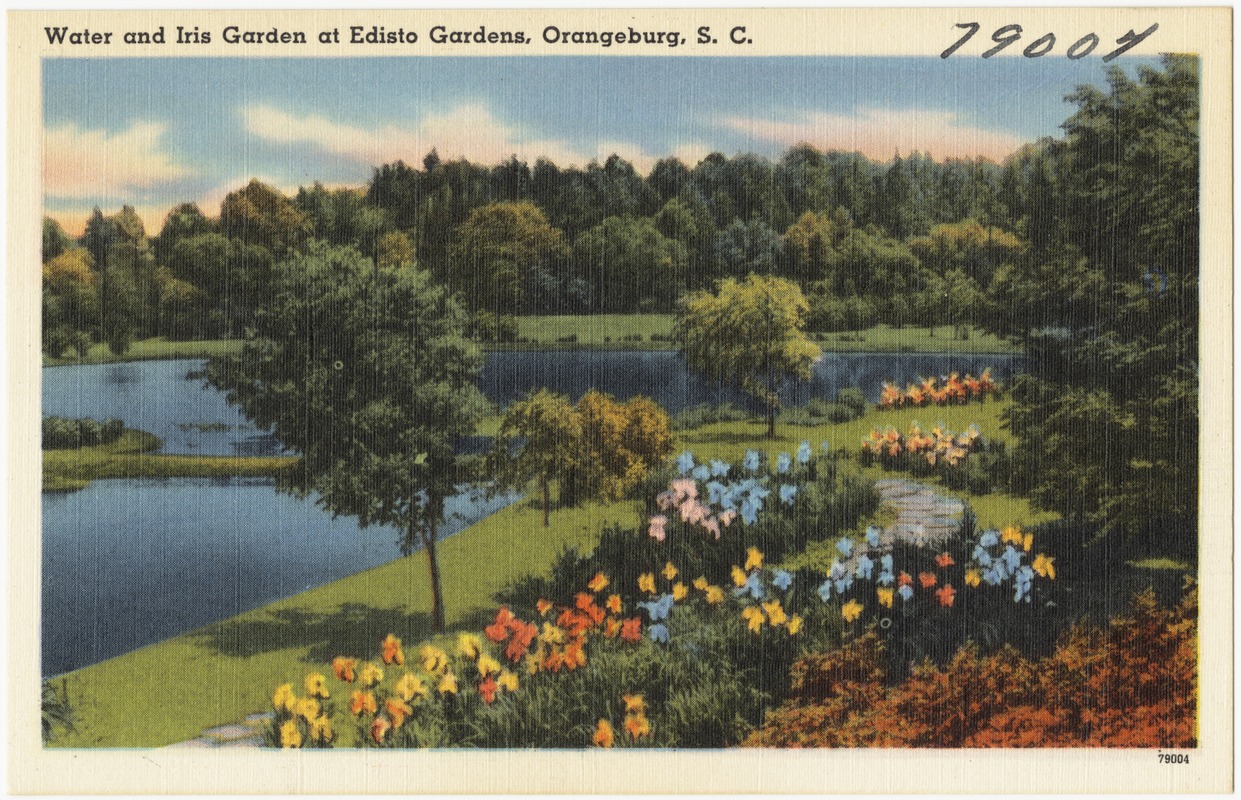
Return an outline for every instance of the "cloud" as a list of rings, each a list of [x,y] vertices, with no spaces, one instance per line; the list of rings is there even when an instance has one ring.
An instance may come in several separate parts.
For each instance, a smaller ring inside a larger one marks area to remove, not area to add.
[[[368,166],[399,160],[417,164],[433,147],[444,161],[463,157],[475,163],[495,165],[514,155],[530,164],[543,157],[562,167],[573,165],[584,166],[591,160],[603,161],[615,152],[630,161],[639,172],[646,173],[663,154],[648,153],[639,144],[601,139],[593,148],[575,146],[566,140],[542,137],[499,119],[483,104],[465,104],[439,113],[431,113],[407,126],[389,124],[370,127],[341,123],[319,114],[298,115],[270,106],[252,106],[242,110],[247,132],[267,141],[284,144],[312,144],[325,151]],[[706,145],[688,143],[677,150],[695,161],[711,151]]]
[[[860,153],[874,160],[887,161],[896,152],[904,156],[916,150],[938,159],[983,157],[999,162],[1026,142],[1014,133],[974,126],[962,121],[956,113],[950,111],[861,109],[854,115],[839,115],[820,112],[806,114],[793,121],[738,117],[724,118],[720,126],[744,133],[756,139],[774,142],[786,147],[805,142],[821,150],[834,149]]]
[[[100,129],[83,129],[73,122],[48,128],[44,137],[43,182],[45,196],[65,199],[105,198],[118,204],[139,197],[146,190],[172,183],[194,173],[187,167],[177,163],[161,144],[168,127],[160,122],[133,122],[128,129],[113,133]]]

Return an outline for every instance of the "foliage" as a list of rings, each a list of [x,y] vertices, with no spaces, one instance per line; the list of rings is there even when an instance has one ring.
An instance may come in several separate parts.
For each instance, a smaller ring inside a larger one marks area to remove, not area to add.
[[[123,430],[123,422],[118,419],[110,419],[102,422],[89,418],[69,419],[53,416],[45,416],[42,420],[42,450],[71,449],[110,444],[119,438]]]
[[[919,384],[909,384],[903,393],[896,384],[884,382],[878,408],[920,407],[932,404],[939,406],[951,404],[964,404],[972,400],[982,401],[1002,395],[1003,387],[991,377],[989,367],[976,378],[968,373],[963,379],[955,372],[943,378],[943,384],[934,376],[922,379]]]
[[[583,446],[582,416],[567,398],[545,389],[529,392],[525,398],[516,402],[506,411],[488,457],[485,472],[500,486],[523,487],[532,480],[538,479],[543,512],[543,527],[548,527],[550,507],[550,482],[558,478],[562,483],[576,468]]]
[[[594,310],[608,312],[636,310],[642,312],[670,311],[687,283],[688,254],[684,245],[674,239],[665,238],[650,218],[620,217],[610,216],[594,227],[580,234],[573,244],[574,271],[590,288],[589,306]]]
[[[41,694],[41,729],[42,741],[45,745],[53,742],[61,732],[75,733],[76,714],[70,702],[66,680],[62,679],[59,684],[46,680],[42,681]]]
[[[718,284],[717,292],[694,293],[683,299],[674,334],[682,342],[682,354],[691,366],[716,380],[734,382],[744,391],[765,403],[767,410],[768,438],[774,438],[775,417],[779,402],[777,391],[784,380],[790,377],[809,378],[812,363],[821,356],[820,350],[804,333],[807,304],[798,287],[784,279],[751,274],[743,281],[725,279]]]
[[[666,411],[652,400],[639,396],[622,403],[603,393],[591,389],[579,399],[576,409],[581,421],[582,439],[573,470],[564,475],[561,488],[563,496],[575,503],[584,498],[597,497],[607,500],[616,500],[627,496],[640,481],[672,451],[671,421]]]
[[[462,336],[465,317],[456,302],[421,269],[381,269],[352,249],[313,245],[307,255],[277,264],[274,295],[254,317],[254,333],[238,355],[211,359],[206,375],[261,428],[270,428],[281,444],[302,454],[298,469],[281,474],[281,487],[302,496],[314,492],[320,504],[334,514],[356,515],[361,526],[394,525],[403,531],[402,550],[407,553],[420,544],[427,553],[434,599],[433,619],[442,628],[443,614],[435,555],[436,525],[442,516],[445,498],[457,492],[454,448],[457,438],[471,434],[485,404],[475,385],[482,357]]]
[[[944,667],[926,662],[900,684],[885,688],[881,641],[873,631],[836,652],[804,658],[794,666],[792,697],[745,745],[768,747],[1098,747],[1185,748],[1196,746],[1197,678],[1197,592],[1191,590],[1174,609],[1160,610],[1149,590],[1134,597],[1130,615],[1112,620],[1104,631],[1084,624],[1072,628],[1052,654],[1034,661],[1009,647],[985,656],[975,644],[962,647]]]
[[[93,339],[98,335],[101,315],[99,281],[89,254],[84,248],[65,248],[44,262],[42,273],[42,346],[45,354],[58,358],[69,348],[80,356],[85,353]]]

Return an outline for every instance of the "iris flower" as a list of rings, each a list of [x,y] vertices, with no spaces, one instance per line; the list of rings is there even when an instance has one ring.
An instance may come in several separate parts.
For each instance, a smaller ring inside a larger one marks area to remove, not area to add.
[[[809,441],[802,441],[799,446],[796,455],[798,463],[804,465],[809,462],[812,454],[811,446]]]
[[[606,602],[606,608],[611,612],[615,614],[621,613],[622,609],[622,598],[616,594],[611,594]]]
[[[789,454],[781,452],[777,458],[776,471],[780,474],[784,474],[788,472],[791,466],[791,459]]]
[[[375,664],[371,662],[367,662],[361,669],[359,673],[359,680],[362,685],[368,688],[374,686],[383,680],[383,671]]]
[[[297,724],[294,720],[287,720],[281,727],[280,733],[281,747],[291,749],[300,747],[302,743],[302,739],[300,731]]]
[[[273,693],[272,702],[273,707],[278,710],[284,710],[291,713],[295,705],[297,699],[293,692],[291,683],[287,683],[279,686]]]
[[[877,588],[876,591],[879,604],[887,608],[892,608],[895,593],[893,589],[889,588]]]
[[[382,744],[386,735],[387,731],[391,728],[391,724],[385,716],[376,716],[371,725],[370,730],[370,734],[373,740],[378,744]]]
[[[794,485],[785,484],[780,486],[779,493],[779,497],[782,503],[786,505],[792,505],[794,499],[797,493],[797,487]]]
[[[863,606],[855,599],[852,599],[841,607],[841,615],[845,622],[851,623],[858,618],[863,610]]]
[[[879,547],[880,543],[881,530],[878,526],[872,525],[866,529],[865,538],[868,545],[873,548]]]
[[[394,689],[401,697],[405,702],[410,702],[415,698],[425,699],[429,693],[427,688],[420,679],[412,673],[407,673],[395,684]]]
[[[898,587],[897,592],[904,602],[912,599],[914,595],[914,591],[911,585],[907,584],[903,584]]]
[[[787,614],[782,607],[778,599],[762,604],[770,623],[773,627],[783,625],[788,619]]]
[[[835,589],[838,594],[842,594],[851,587],[854,581],[854,576],[850,573],[846,573],[845,575],[835,581]]]
[[[679,474],[684,475],[690,472],[694,465],[694,457],[692,453],[688,451],[684,451],[677,457],[676,462]]]
[[[688,594],[688,588],[683,582],[676,582],[673,586],[671,595],[674,601],[678,602],[684,599]]]
[[[385,664],[389,664],[404,665],[404,656],[400,639],[389,633],[382,644],[382,657]]]
[[[669,613],[674,604],[674,599],[672,594],[664,594],[657,601],[639,602],[636,605],[647,610],[649,616],[652,622],[668,619]]]
[[[638,579],[638,587],[640,591],[653,595],[656,592],[654,574],[652,573],[642,573]]]
[[[756,523],[759,506],[755,501],[748,497],[742,502],[740,513],[743,522],[748,525],[752,525]]]
[[[760,632],[765,620],[762,610],[754,606],[747,606],[742,610],[741,615],[746,621],[750,631],[756,633]]]
[[[482,652],[482,645],[481,641],[477,636],[467,633],[463,633],[458,636],[457,643],[457,649],[459,654],[471,660],[477,660]]]
[[[608,586],[609,580],[604,573],[598,572],[591,580],[588,584],[588,588],[593,592],[599,592]]]
[[[956,591],[950,584],[945,584],[942,588],[936,591],[936,596],[941,606],[946,607],[952,607]]]
[[[747,579],[746,572],[738,566],[734,565],[731,570],[731,577],[735,586],[738,588],[744,586]]]
[[[650,637],[654,643],[668,643],[670,639],[669,629],[662,623],[658,623],[649,628]]]
[[[332,661],[333,672],[336,679],[348,682],[353,682],[356,678],[356,672],[357,660],[353,658],[337,657]]]
[[[853,548],[853,541],[847,538],[840,538],[835,545],[836,549],[840,552],[843,557],[847,558],[851,555]]]
[[[941,568],[945,568],[953,566],[955,562],[950,553],[944,552],[935,557],[936,564]]]
[[[497,684],[506,691],[513,692],[517,691],[519,684],[518,678],[516,674],[506,669],[502,670],[497,679]]]
[[[891,587],[895,580],[895,576],[889,569],[881,571],[876,580],[879,585]]]
[[[1002,558],[1009,572],[1015,572],[1020,565],[1022,559],[1021,552],[1013,548],[1010,544],[1003,553]]]
[[[981,566],[986,567],[991,565],[992,561],[992,556],[981,544],[976,546],[972,554],[973,559],[978,562]]]
[[[787,591],[791,585],[793,580],[792,574],[782,569],[776,571],[772,580],[773,584],[782,591]]]
[[[711,585],[705,589],[705,598],[708,603],[713,605],[723,602],[724,598],[724,593],[722,587]]]
[[[708,498],[708,502],[714,505],[719,505],[725,493],[725,486],[717,481],[711,481],[706,484]]]
[[[1044,554],[1040,553],[1035,558],[1033,564],[1033,569],[1039,576],[1054,580],[1056,575],[1054,564],[1055,559]]]
[[[746,572],[756,569],[761,568],[763,561],[763,553],[757,548],[752,546],[747,549],[747,559],[744,568]]]
[[[479,672],[480,677],[485,677],[500,672],[501,666],[498,661],[489,655],[484,654],[479,657],[476,665]]]
[[[662,573],[667,580],[674,580],[678,574],[678,571],[675,566],[671,561],[668,561],[663,569]]]
[[[761,456],[756,450],[747,450],[743,463],[744,468],[750,472],[754,472],[759,469]]]
[[[396,697],[388,698],[385,704],[385,710],[390,717],[394,728],[400,728],[407,717],[412,714],[412,708],[404,701]]]
[[[893,556],[889,553],[881,556],[880,560],[881,570],[891,573],[893,570]]]
[[[967,586],[972,587],[978,587],[981,582],[981,573],[976,569],[970,569],[965,572],[964,579]]]
[[[692,477],[700,481],[707,481],[711,476],[711,469],[706,465],[698,465],[691,472]]]
[[[874,563],[867,555],[863,554],[858,557],[855,573],[856,578],[870,580],[872,578]]]
[[[596,730],[594,734],[593,741],[596,746],[604,748],[610,748],[613,746],[615,735],[613,727],[607,719],[600,719],[597,724]]]
[[[446,672],[441,679],[437,687],[437,691],[442,694],[451,694],[456,695],[458,692],[457,680],[454,674],[450,672]]]
[[[803,625],[803,618],[799,615],[794,614],[789,620],[786,627],[789,635],[795,635],[799,632]]]
[[[375,697],[373,693],[368,691],[357,690],[352,693],[350,700],[350,710],[353,715],[358,716],[365,712],[373,714],[377,712],[377,705]]]
[[[717,459],[711,460],[710,469],[711,475],[715,477],[723,477],[727,475],[730,470],[731,466],[729,463]]]
[[[832,593],[832,579],[825,580],[818,588],[817,592],[823,602],[827,602],[831,599]]]
[[[999,534],[994,530],[987,530],[980,536],[979,545],[983,547],[991,547],[999,543]]]
[[[704,576],[700,576],[694,579],[692,583],[693,587],[701,591],[705,591],[709,584],[708,580]]]

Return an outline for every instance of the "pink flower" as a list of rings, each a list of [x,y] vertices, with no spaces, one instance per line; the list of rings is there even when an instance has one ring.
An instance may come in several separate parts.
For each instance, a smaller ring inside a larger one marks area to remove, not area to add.
[[[666,532],[664,528],[667,522],[667,517],[660,515],[656,515],[651,518],[649,526],[649,535],[658,541],[663,542],[666,537]]]
[[[691,498],[684,501],[680,507],[680,515],[683,522],[692,525],[700,524],[709,514],[709,510],[695,499]]]
[[[676,506],[678,501],[676,493],[672,490],[668,490],[660,493],[656,498],[656,503],[661,510],[668,510]]]
[[[680,478],[669,482],[670,489],[676,493],[678,499],[694,499],[698,497],[697,485],[694,479],[690,478]]]
[[[703,524],[704,529],[714,534],[714,537],[717,541],[721,535],[719,520],[714,517],[709,517]]]
[[[735,510],[729,509],[719,514],[719,520],[723,525],[724,527],[728,527],[738,514]],[[718,539],[718,532],[717,537]]]

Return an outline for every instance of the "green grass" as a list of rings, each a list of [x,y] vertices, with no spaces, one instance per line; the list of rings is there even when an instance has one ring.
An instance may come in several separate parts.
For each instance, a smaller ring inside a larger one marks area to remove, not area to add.
[[[928,328],[907,326],[897,330],[888,325],[879,325],[863,331],[845,332],[813,335],[815,340],[826,351],[841,352],[990,353],[1020,353],[1020,348],[1008,341],[971,327],[969,339],[954,338],[952,327],[942,326],[935,329],[933,337]]]
[[[213,356],[239,352],[242,344],[240,339],[225,340],[169,341],[161,337],[133,342],[125,355],[115,355],[102,343],[93,345],[81,359],[74,356],[55,358],[43,357],[43,366],[75,364],[96,364],[148,360],[203,359]]]
[[[669,341],[652,341],[652,336],[669,337],[672,331],[674,316],[669,314],[604,314],[600,315],[573,315],[523,316],[517,318],[519,342],[497,345],[498,349],[676,349],[676,344]],[[575,341],[562,341],[572,337]]]
[[[292,681],[299,692],[303,677],[310,671],[328,671],[335,654],[377,659],[380,642],[389,631],[404,640],[407,653],[431,637],[426,555],[412,555],[232,618],[66,675],[70,702],[76,715],[77,732],[56,740],[57,747],[156,747],[193,738],[211,726],[238,721],[250,713],[267,710],[274,687]],[[528,574],[544,574],[564,547],[593,548],[603,527],[612,523],[636,526],[639,520],[635,503],[597,504],[552,511],[550,528],[542,529],[540,509],[523,500],[445,540],[438,549],[449,629],[481,630],[494,614],[493,593]]]
[[[286,457],[260,457],[161,455],[152,452],[161,445],[158,437],[145,432],[126,429],[116,441],[109,444],[75,449],[43,450],[43,491],[71,491],[81,489],[98,478],[271,476],[293,465],[297,459]]]
[[[1138,560],[1126,561],[1127,566],[1137,569],[1144,570],[1161,570],[1187,572],[1191,571],[1193,568],[1189,563],[1166,557],[1151,557]]]

